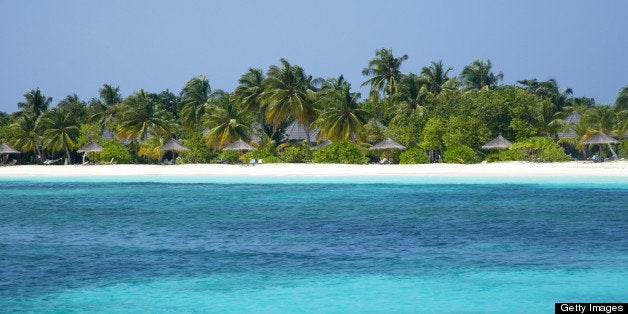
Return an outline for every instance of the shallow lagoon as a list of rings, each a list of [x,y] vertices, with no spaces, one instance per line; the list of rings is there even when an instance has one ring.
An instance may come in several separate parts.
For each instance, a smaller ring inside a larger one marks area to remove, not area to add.
[[[627,183],[625,178],[474,178],[434,177],[424,178],[242,177],[76,178],[0,179],[5,202],[0,219],[0,245],[4,254],[0,262],[0,308],[19,311],[42,310],[79,311],[188,311],[197,309],[232,312],[296,312],[317,310],[328,312],[401,311],[405,312],[480,311],[552,312],[554,302],[624,302],[628,290]]]

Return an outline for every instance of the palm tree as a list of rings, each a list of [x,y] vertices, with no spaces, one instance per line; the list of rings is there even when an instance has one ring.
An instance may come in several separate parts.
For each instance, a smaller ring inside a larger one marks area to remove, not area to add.
[[[204,136],[205,141],[207,145],[214,148],[221,149],[227,144],[240,139],[249,139],[249,128],[247,125],[246,112],[236,106],[234,96],[229,94],[224,94],[223,96],[215,100],[213,105],[211,114],[207,118],[205,125],[210,129]]]
[[[65,152],[66,158],[65,164],[72,164],[70,150],[76,148],[76,143],[80,134],[80,131],[72,111],[61,108],[56,108],[53,110],[49,111],[42,116],[41,121],[42,126],[45,130],[43,134],[44,142],[43,146],[48,149],[54,152]]]
[[[122,101],[122,97],[120,93],[120,89],[118,86],[114,87],[111,85],[107,84],[103,84],[103,87],[99,89],[99,96],[103,103],[106,107],[110,107],[119,103]]]
[[[67,96],[57,104],[57,108],[62,108],[66,111],[70,111],[73,113],[74,117],[77,121],[82,122],[86,119],[87,111],[86,103],[84,101],[80,100],[77,94],[73,94]]]
[[[47,97],[41,93],[40,89],[36,88],[24,94],[25,101],[18,103],[18,107],[22,109],[28,110],[34,113],[36,119],[44,112],[47,111],[49,106],[52,101],[52,97]]]
[[[364,82],[363,82],[361,86],[370,85],[370,96],[377,98],[378,92],[382,92],[386,96],[392,96],[397,90],[397,85],[402,76],[400,69],[402,62],[408,59],[408,55],[404,55],[398,58],[394,57],[393,54],[392,49],[385,49],[383,48],[376,51],[376,55],[377,57],[370,60],[368,67],[363,69],[362,74],[365,76],[373,76]]]
[[[159,108],[155,102],[151,98],[147,92],[142,89],[141,90],[126,98],[122,103],[123,106],[121,110],[120,121],[118,132],[118,138],[128,138],[132,139],[139,138],[140,141],[143,141],[150,135],[165,137],[171,135],[174,128],[173,117],[168,111]]]
[[[239,80],[239,86],[234,90],[234,95],[239,101],[241,109],[245,111],[257,112],[259,115],[259,119],[260,127],[263,127],[265,123],[264,118],[264,107],[261,96],[264,91],[263,83],[264,79],[264,75],[262,69],[249,68],[248,72],[244,73]]]
[[[315,88],[312,84],[319,80],[313,80],[311,76],[306,75],[304,69],[296,65],[292,66],[286,59],[280,59],[281,67],[273,65],[269,68],[267,78],[263,81],[264,91],[261,96],[266,106],[266,119],[277,129],[283,122],[288,121],[292,116],[300,123],[304,125],[307,138],[309,139],[310,125],[315,119],[316,112],[314,107],[314,103],[316,98]]]
[[[431,93],[437,95],[441,93],[445,88],[449,88],[448,82],[450,79],[447,74],[454,69],[451,67],[445,69],[441,59],[437,62],[433,62],[427,67],[423,67],[421,71],[421,79]]]
[[[24,152],[32,151],[36,153],[39,162],[43,162],[43,156],[40,148],[41,144],[41,134],[39,125],[39,121],[32,112],[24,112],[17,117],[15,121],[10,127],[13,134],[16,139],[14,144],[16,148]]]
[[[591,127],[598,131],[608,134],[612,132],[614,126],[614,122],[615,114],[610,106],[597,106],[599,107],[592,108],[587,111],[583,117],[586,122],[588,122]]]
[[[120,110],[119,105],[122,101],[122,97],[120,93],[120,88],[107,84],[103,84],[103,87],[99,89],[99,94],[100,98],[94,98],[90,100],[89,105],[91,112],[90,121],[97,123],[101,126],[102,130],[108,129],[113,130],[111,126]]]
[[[549,99],[556,106],[559,111],[573,103],[573,97],[572,99],[573,92],[571,88],[567,88],[562,91],[563,92],[559,91],[559,87],[557,81],[554,79],[547,80],[549,81],[540,82],[535,79],[529,80],[516,81],[527,89],[539,96]]]
[[[398,85],[397,92],[391,96],[391,101],[395,104],[396,110],[394,117],[403,119],[409,116],[418,110],[419,112],[423,109],[423,105],[427,100],[429,85],[421,78],[412,73],[403,76]]]
[[[190,79],[181,91],[180,99],[181,98],[180,111],[181,121],[182,125],[190,131],[199,125],[209,106],[208,100],[212,98],[216,98],[221,96],[225,93],[220,89],[212,90],[208,81],[204,75]]]
[[[616,99],[615,104],[615,110],[618,111],[624,110],[628,110],[628,86],[625,86],[619,93]]]
[[[358,101],[360,93],[350,93],[350,84],[346,83],[335,90],[325,94],[318,100],[321,108],[319,116],[314,124],[320,127],[321,131],[320,134],[332,141],[345,140],[352,139],[356,141],[353,137],[361,131],[365,123],[365,118],[366,112],[359,108]]]
[[[476,60],[471,64],[466,66],[460,74],[461,80],[467,90],[469,90],[495,87],[503,78],[503,72],[496,75],[492,72],[492,64],[490,60],[484,62],[480,60]]]

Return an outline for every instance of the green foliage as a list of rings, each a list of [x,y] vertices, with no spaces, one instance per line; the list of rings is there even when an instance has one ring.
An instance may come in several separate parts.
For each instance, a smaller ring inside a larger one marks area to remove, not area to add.
[[[217,152],[211,150],[205,145],[205,141],[203,140],[201,132],[194,132],[183,144],[191,150],[187,151],[182,151],[179,153],[184,163],[207,163],[216,158],[217,156]]]
[[[400,164],[422,164],[429,163],[429,159],[427,155],[422,149],[418,148],[411,148],[407,150],[400,154],[399,161]]]
[[[430,118],[425,125],[422,135],[422,140],[419,147],[432,150],[437,149],[442,149],[444,146],[442,138],[445,133],[445,120],[438,118]]]
[[[239,162],[240,153],[238,151],[230,150],[225,150],[227,151],[222,151],[218,156],[219,159],[225,160],[230,163],[235,163]]]
[[[455,145],[448,147],[444,154],[444,159],[446,163],[451,163],[470,164],[479,163],[481,160],[480,156],[471,148],[463,145]]]
[[[312,152],[308,146],[303,144],[297,144],[299,145],[294,145],[287,147],[281,152],[279,154],[279,158],[285,162],[292,163],[302,163],[310,161],[312,158]]]
[[[517,160],[524,160],[540,162],[553,162],[570,161],[571,157],[565,153],[564,149],[557,144],[549,137],[532,137],[525,140],[516,142],[510,147],[510,151],[517,151]]]
[[[628,157],[628,139],[622,139],[620,142],[619,147],[619,151],[618,153],[619,157],[626,158]]]
[[[443,136],[443,142],[446,147],[461,145],[471,147],[479,147],[485,143],[490,139],[490,130],[478,119],[473,117],[455,116],[449,119],[447,123],[445,132]]]
[[[80,127],[80,134],[77,143],[78,147],[81,147],[92,142],[96,142],[99,143],[103,140],[101,135],[102,127],[98,124],[82,124]]]
[[[338,141],[340,142],[335,142],[327,146],[321,148],[314,152],[313,159],[313,163],[331,163],[354,164],[364,164],[368,162],[368,158],[366,156],[366,150],[354,143],[349,141]]]
[[[420,137],[417,135],[422,133],[427,117],[418,111],[415,111],[406,119],[394,121],[397,123],[391,123],[386,131],[386,135],[394,139],[401,144],[407,147],[419,146]]]
[[[131,154],[127,148],[114,139],[110,139],[103,142],[103,150],[99,153],[96,154],[96,158],[102,160],[100,161],[109,162],[113,159],[117,163],[130,163],[132,160]]]

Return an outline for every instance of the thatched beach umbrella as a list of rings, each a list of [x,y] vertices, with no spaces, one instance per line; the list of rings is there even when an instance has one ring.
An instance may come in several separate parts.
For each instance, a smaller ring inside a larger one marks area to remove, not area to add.
[[[76,151],[79,153],[83,153],[83,157],[82,159],[83,163],[85,163],[85,159],[86,153],[90,153],[101,152],[103,149],[103,147],[99,144],[95,142],[91,142],[80,149]],[[93,158],[93,153],[92,155],[92,160]]]
[[[252,150],[256,150],[256,148],[240,139],[239,140],[232,143],[224,147],[222,150],[234,150],[241,151]]]
[[[317,150],[321,148],[329,145],[333,143],[332,142],[331,140],[325,140],[323,141],[317,145],[310,148],[312,150]]]
[[[0,154],[4,155],[5,162],[8,158],[8,155],[11,154],[20,154],[21,152],[15,149],[9,145],[5,143],[1,143],[3,144],[0,144]]]
[[[593,145],[598,144],[600,149],[600,155],[602,152],[602,146],[605,144],[609,145],[614,156],[616,155],[612,148],[609,144],[615,144],[620,142],[602,132],[599,132],[583,141],[582,143],[586,145]]]
[[[498,149],[498,160],[501,161],[501,150],[509,148],[512,144],[511,142],[502,137],[501,132],[496,138],[487,143],[480,148],[485,149]]]
[[[385,158],[389,159],[389,154],[390,150],[395,149],[400,150],[404,150],[407,148],[406,147],[393,140],[389,137],[387,137],[387,138],[377,143],[368,149],[371,150],[384,150],[385,152]]]
[[[163,145],[157,148],[158,150],[165,151],[171,151],[172,153],[172,160],[174,164],[175,156],[175,152],[178,151],[185,151],[190,150],[189,148],[181,144],[178,140],[174,139],[171,139],[170,141]]]

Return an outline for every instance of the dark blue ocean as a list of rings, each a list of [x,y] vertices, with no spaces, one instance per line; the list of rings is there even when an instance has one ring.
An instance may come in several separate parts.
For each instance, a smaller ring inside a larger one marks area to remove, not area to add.
[[[488,179],[400,179],[380,182],[355,179],[257,179],[253,182],[223,178],[194,181],[162,178],[153,183],[144,177],[131,180],[87,178],[46,180],[0,179],[0,311],[69,312],[252,312],[256,313],[313,312],[359,313],[366,312],[553,312],[555,302],[628,302],[628,180],[622,177],[612,182],[598,182],[542,179],[518,180]]]

